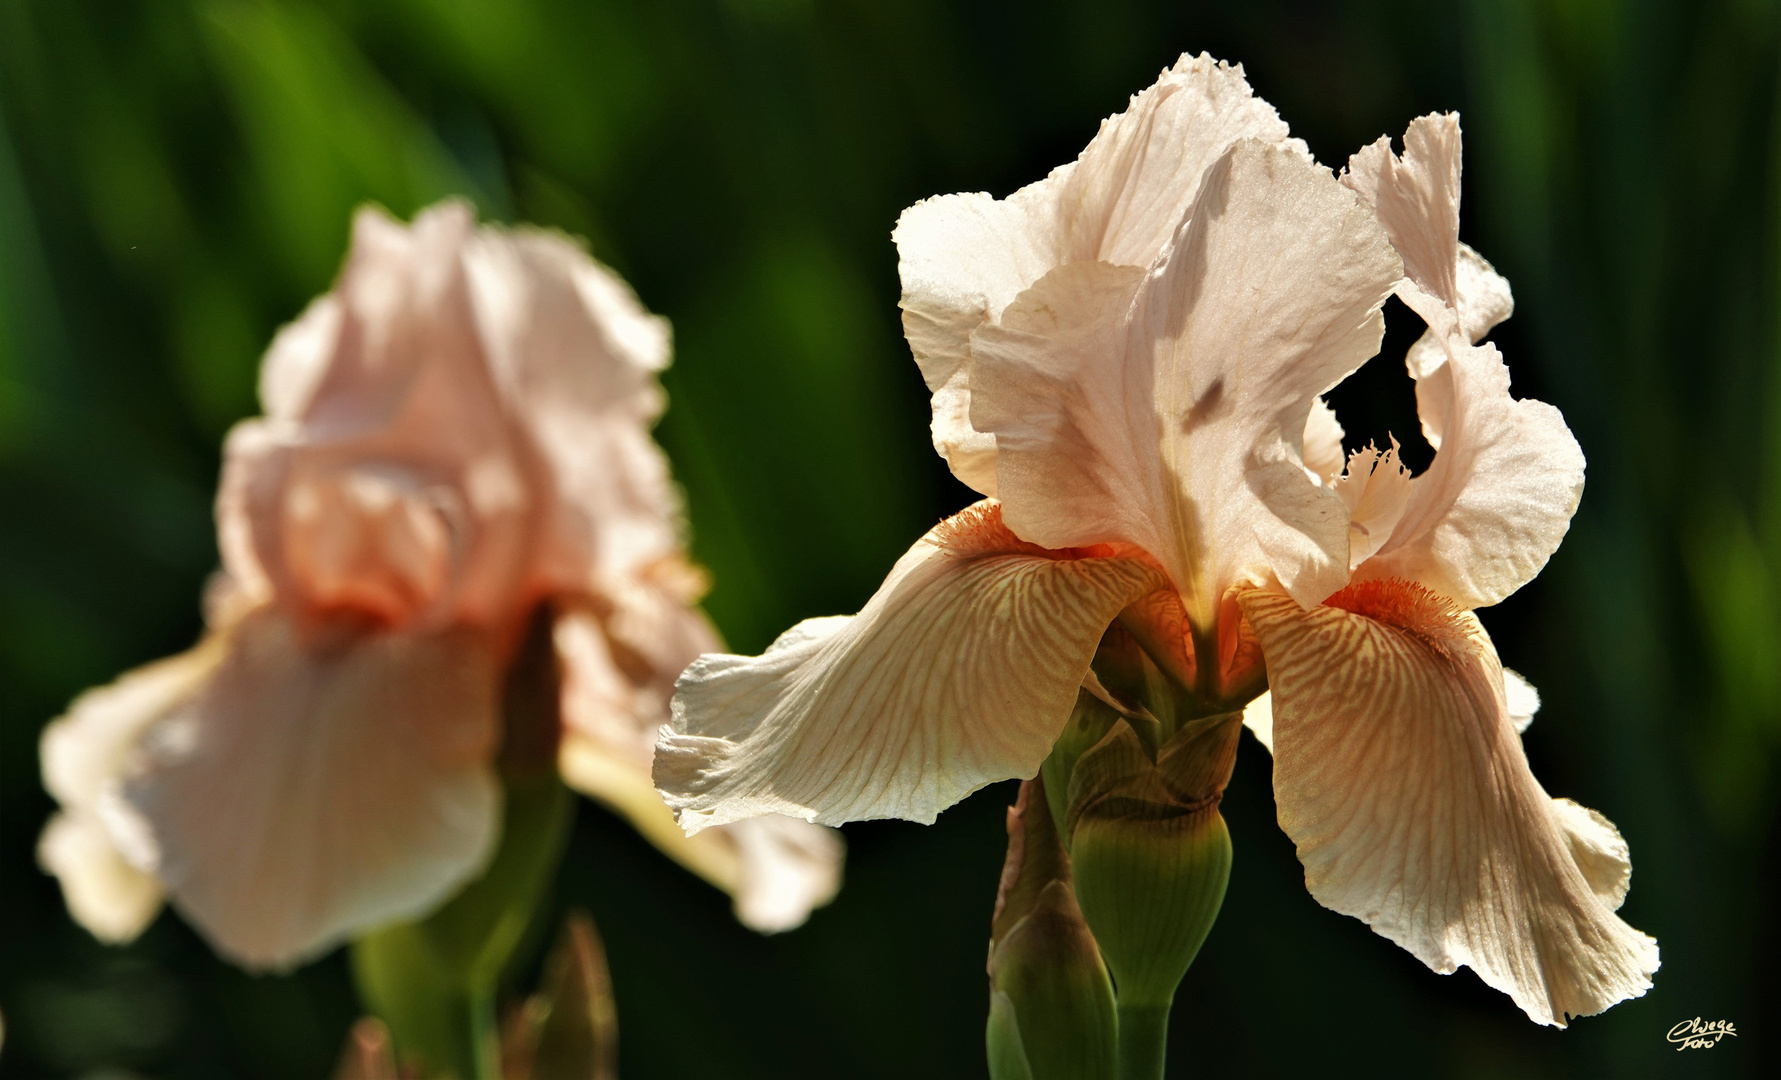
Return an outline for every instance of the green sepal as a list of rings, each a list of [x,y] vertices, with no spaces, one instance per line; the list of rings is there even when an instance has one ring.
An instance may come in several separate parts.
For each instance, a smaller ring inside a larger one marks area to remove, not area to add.
[[[1120,714],[1087,690],[1082,688],[1064,729],[1041,767],[1042,786],[1053,820],[1054,829],[1063,837],[1063,846],[1069,848],[1066,829],[1071,774],[1078,759],[1102,740],[1112,726],[1121,719]]]

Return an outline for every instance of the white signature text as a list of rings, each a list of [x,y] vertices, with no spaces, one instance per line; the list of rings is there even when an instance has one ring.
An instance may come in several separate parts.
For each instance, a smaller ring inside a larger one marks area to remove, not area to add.
[[[1677,1044],[1677,1051],[1701,1048],[1711,1048],[1717,1045],[1722,1038],[1729,1036],[1735,1037],[1737,1033],[1732,1022],[1721,1020],[1706,1022],[1697,1017],[1676,1024],[1668,1032],[1666,1041]]]

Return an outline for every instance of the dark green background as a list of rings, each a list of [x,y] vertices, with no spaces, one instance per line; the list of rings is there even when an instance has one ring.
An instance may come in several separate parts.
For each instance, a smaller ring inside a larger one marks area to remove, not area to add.
[[[267,2],[0,0],[0,884],[5,1077],[322,1077],[356,1009],[341,956],[284,977],[249,977],[221,963],[171,914],[128,949],[103,948],[70,922],[31,850],[50,805],[36,778],[37,731],[79,690],[194,640],[201,582],[216,560],[209,503],[225,428],[254,409],[253,372],[269,334],[332,280],[354,205],[375,199],[403,216],[445,193],[468,193],[490,218],[552,224],[581,235],[676,327],[670,414],[659,431],[687,491],[696,554],[716,575],[709,608],[735,647],[755,651],[799,617],[855,610],[914,536],[969,499],[928,449],[924,390],[899,333],[892,223],[909,202],[958,189],[1005,194],[1075,155],[1098,125],[1185,49],[1244,62],[1255,86],[1329,164],[1430,109],[1461,109],[1468,148],[1464,232],[1515,284],[1519,311],[1497,334],[1522,392],[1560,405],[1590,458],[1589,488],[1569,539],[1540,580],[1484,616],[1506,661],[1538,684],[1547,702],[1525,741],[1547,788],[1604,811],[1630,840],[1637,870],[1624,914],[1664,946],[1655,991],[1563,1032],[1535,1027],[1468,973],[1444,978],[1307,896],[1290,844],[1274,825],[1266,754],[1247,742],[1225,807],[1238,854],[1223,917],[1176,1002],[1172,1076],[1758,1076],[1777,1064],[1776,748],[1781,732],[1781,372],[1777,354],[1777,14],[1773,2],[1172,3],[759,0]],[[609,816],[585,803],[555,896],[600,920],[617,982],[625,1077],[982,1077],[983,952],[1002,847],[1003,784],[966,801],[931,828],[892,822],[851,827],[847,889],[799,933],[763,940],[735,926],[720,895],[669,864]],[[1358,441],[1416,430],[1398,358],[1416,323],[1395,305],[1384,361],[1336,402]],[[1676,1053],[1664,1031],[1693,1016],[1734,1021],[1741,1033],[1714,1050]]]

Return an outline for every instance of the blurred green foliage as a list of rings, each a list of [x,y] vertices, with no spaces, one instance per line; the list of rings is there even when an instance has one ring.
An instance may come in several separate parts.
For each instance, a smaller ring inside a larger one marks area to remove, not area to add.
[[[102,948],[69,922],[31,850],[50,805],[36,781],[36,732],[76,692],[194,639],[200,586],[216,559],[208,507],[222,432],[253,410],[256,359],[272,331],[331,281],[355,204],[371,199],[404,216],[445,193],[468,194],[491,219],[534,221],[580,234],[677,328],[663,438],[686,489],[696,554],[717,580],[709,608],[736,647],[753,651],[800,617],[853,610],[922,528],[968,500],[927,448],[925,394],[898,332],[892,222],[911,201],[956,189],[1006,193],[1074,155],[1106,116],[1184,49],[1238,60],[1326,163],[1429,110],[1462,109],[1469,143],[1464,233],[1516,284],[1518,315],[1497,333],[1522,392],[1560,405],[1590,457],[1590,486],[1570,539],[1540,580],[1485,616],[1507,662],[1531,676],[1547,701],[1526,742],[1542,780],[1616,820],[1638,868],[1625,915],[1665,947],[1655,991],[1563,1033],[1535,1028],[1467,973],[1444,979],[1307,897],[1291,846],[1274,825],[1266,755],[1247,745],[1225,805],[1237,856],[1223,915],[1177,1000],[1172,1041],[1181,1075],[1343,1073],[1466,1077],[1774,1075],[1780,1007],[1763,961],[1781,958],[1775,759],[1781,732],[1781,253],[1777,14],[1772,0],[1525,0],[1196,3],[1132,0],[939,3],[934,0],[385,0],[0,0],[0,812],[5,1077],[318,1077],[326,1074],[357,1009],[340,955],[291,975],[246,975],[222,964],[171,914],[128,949]],[[980,1077],[987,987],[981,964],[1001,852],[1006,785],[981,793],[936,824],[850,827],[849,882],[839,901],[796,934],[764,940],[734,926],[723,901],[602,812],[582,805],[556,903],[591,908],[608,939],[626,1077]],[[1358,440],[1414,430],[1407,384],[1393,367],[1415,324],[1394,310],[1383,363],[1338,407]],[[1662,1041],[1671,1023],[1697,1016],[1736,1022],[1739,1038],[1680,1055]]]

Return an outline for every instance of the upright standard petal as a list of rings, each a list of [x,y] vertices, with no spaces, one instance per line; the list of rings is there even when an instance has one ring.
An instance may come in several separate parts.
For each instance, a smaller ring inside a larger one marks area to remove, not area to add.
[[[1462,161],[1458,114],[1431,114],[1412,121],[1404,136],[1405,152],[1401,158],[1392,152],[1389,138],[1383,137],[1353,156],[1342,179],[1376,211],[1404,260],[1406,278],[1397,292],[1429,325],[1428,331],[1410,349],[1405,360],[1412,376],[1421,379],[1446,362],[1445,339],[1456,334],[1466,343],[1475,343],[1513,312],[1513,298],[1507,281],[1478,253],[1458,240]],[[1424,424],[1432,445],[1439,446],[1439,430],[1428,431],[1427,417]]]
[[[1327,172],[1300,152],[1246,140],[1212,166],[1161,262],[1149,274],[1101,263],[1076,263],[1054,271],[1010,305],[999,325],[982,327],[972,339],[973,424],[998,438],[998,488],[1008,526],[1022,538],[1054,549],[1121,540],[1151,552],[1167,569],[1198,625],[1210,625],[1226,588],[1239,581],[1278,582],[1309,604],[1346,583],[1349,520],[1340,499],[1305,471],[1301,443],[1317,396],[1377,351],[1383,327],[1380,307],[1401,274],[1401,264],[1372,215]]]
[[[1436,407],[1444,418],[1445,437],[1429,469],[1410,481],[1404,508],[1388,540],[1356,571],[1359,579],[1398,578],[1415,581],[1469,609],[1497,603],[1537,575],[1561,543],[1582,496],[1585,468],[1582,452],[1556,407],[1533,400],[1514,400],[1509,391],[1509,373],[1494,345],[1452,348],[1448,362],[1417,384],[1419,406],[1425,414]]]
[[[1646,990],[1659,963],[1656,942],[1615,917],[1614,830],[1598,815],[1578,815],[1544,793],[1530,771],[1507,712],[1501,668],[1475,617],[1410,582],[1382,581],[1351,586],[1310,612],[1283,596],[1251,590],[1240,601],[1266,653],[1272,693],[1274,780],[1280,823],[1297,845],[1310,891],[1325,906],[1361,919],[1442,974],[1466,964],[1538,1022],[1563,1026],[1568,1017],[1594,1014]]]
[[[227,631],[228,654],[199,695],[146,732],[121,791],[98,807],[131,861],[163,882],[175,904],[224,953],[250,965],[284,967],[315,955],[356,930],[424,913],[480,870],[498,835],[499,791],[490,764],[497,733],[499,672],[483,636],[468,632],[421,636],[377,634],[336,642],[302,640],[289,618],[265,608]]]
[[[278,338],[268,360],[267,417],[242,423],[231,433],[216,506],[225,568],[245,588],[312,619],[348,611],[392,626],[516,623],[524,611],[541,502],[536,462],[498,391],[474,315],[462,253],[475,228],[469,207],[450,201],[425,211],[407,227],[370,208],[355,217],[352,250],[333,292]],[[366,595],[389,597],[388,579],[405,576],[411,562],[361,542],[390,531],[371,520],[389,499],[337,498],[334,508],[317,507],[318,492],[346,495],[367,485],[379,480],[413,506],[400,519],[438,518],[429,562],[441,568],[443,580],[424,604],[357,606]],[[372,558],[342,558],[357,547]],[[345,579],[329,574],[357,563]]]
[[[1152,86],[1132,98],[1125,112],[1107,119],[1080,158],[1001,201],[982,193],[934,197],[905,210],[893,235],[900,254],[905,334],[933,394],[933,443],[961,480],[985,495],[995,495],[995,440],[970,423],[969,336],[979,325],[995,321],[1014,298],[1058,265],[1081,260],[1147,267],[1157,258],[1198,189],[1203,173],[1233,142],[1246,137],[1287,144],[1287,128],[1270,105],[1253,95],[1239,67],[1185,55]]]
[[[1101,635],[1123,607],[1168,583],[1153,563],[1133,553],[1046,551],[1021,542],[1001,522],[998,506],[985,501],[947,520],[915,544],[857,617],[809,620],[786,633],[761,657],[706,655],[690,666],[677,687],[673,718],[656,751],[655,782],[687,831],[775,812],[827,824],[887,816],[931,823],[939,812],[989,782],[1034,775],[1066,722]]]
[[[464,260],[477,321],[491,370],[504,398],[538,451],[550,497],[536,575],[555,590],[602,589],[679,550],[680,506],[663,453],[648,436],[665,400],[656,376],[669,362],[671,334],[666,320],[647,312],[627,284],[566,236],[534,229],[482,229],[465,245]]]

